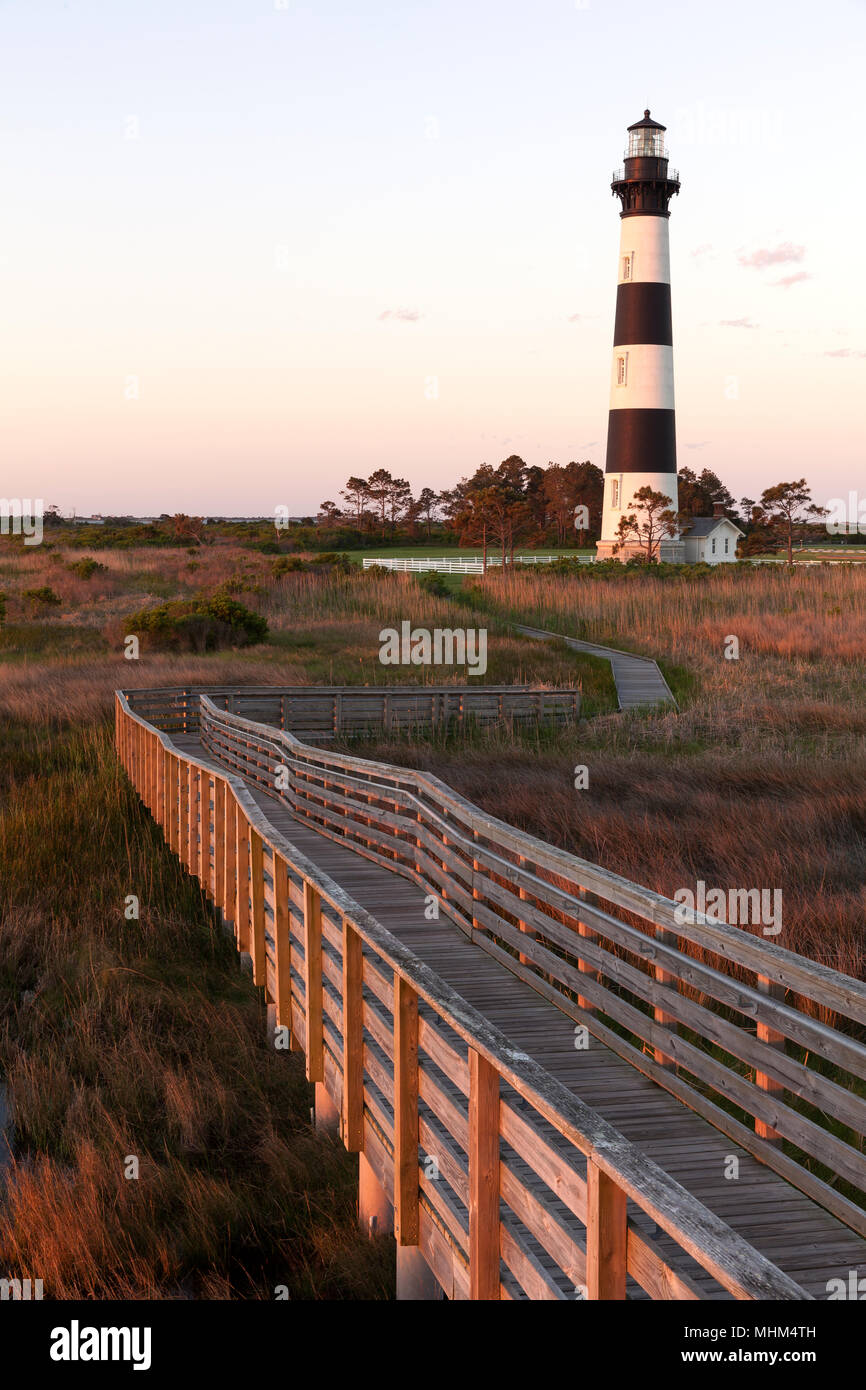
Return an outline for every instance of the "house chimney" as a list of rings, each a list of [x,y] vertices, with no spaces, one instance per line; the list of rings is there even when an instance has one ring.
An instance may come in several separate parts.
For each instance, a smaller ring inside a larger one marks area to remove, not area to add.
[[[713,518],[720,518],[726,516],[724,504],[716,501],[713,505]]]

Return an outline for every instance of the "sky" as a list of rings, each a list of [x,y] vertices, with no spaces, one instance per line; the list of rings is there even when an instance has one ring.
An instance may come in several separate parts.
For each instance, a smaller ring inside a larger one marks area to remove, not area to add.
[[[662,123],[683,185],[670,219],[679,466],[716,470],[737,498],[806,475],[819,502],[866,487],[862,448],[866,336],[861,159],[865,1],[731,0],[724,6],[601,0],[314,0],[0,0],[0,494],[97,513],[306,514],[338,496],[348,477],[381,468],[436,490],[515,452],[531,464],[588,459],[604,467],[620,207],[609,188],[630,125],[648,106]]]

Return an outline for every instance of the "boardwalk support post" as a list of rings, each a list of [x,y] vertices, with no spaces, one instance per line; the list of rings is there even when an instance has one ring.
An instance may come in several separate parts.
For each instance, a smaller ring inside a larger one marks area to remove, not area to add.
[[[344,920],[342,931],[342,950],[343,964],[342,987],[343,1037],[343,1103],[342,1124],[344,1145],[351,1152],[360,1152],[363,1148],[363,1097],[364,1075],[363,1052],[363,995],[362,980],[363,962],[361,938],[348,921]]]
[[[500,1296],[500,1238],[499,1129],[500,1083],[497,1070],[474,1049],[469,1049],[470,1092],[469,1097],[469,1248],[470,1298],[474,1300],[498,1300]]]
[[[623,1301],[626,1297],[627,1242],[626,1193],[591,1160],[587,1159],[586,1211],[586,1262],[587,1296],[589,1300]]]
[[[772,1048],[784,1053],[785,1049],[785,1036],[762,1022],[757,1022],[757,1039]],[[783,1137],[773,1126],[756,1117],[754,1122],[756,1135],[776,1148],[782,1147]],[[778,1095],[784,1091],[783,1084],[767,1073],[756,1071],[755,1078],[755,1085],[768,1095]],[[784,1001],[785,987],[759,974],[757,978],[758,989],[769,997]]]
[[[251,939],[250,944],[252,959],[254,985],[266,988],[265,929],[263,851],[262,836],[251,826],[249,835],[250,853],[250,893],[252,905],[251,918]]]
[[[418,995],[399,975],[394,978],[394,1184],[395,1232],[399,1245],[417,1246],[419,1234],[419,1167],[418,1160],[419,1138],[418,1093]]]
[[[306,1022],[306,1075],[309,1082],[322,1082],[324,1078],[322,946],[321,911],[320,897],[313,885],[304,881],[304,917],[305,951],[304,969]]]

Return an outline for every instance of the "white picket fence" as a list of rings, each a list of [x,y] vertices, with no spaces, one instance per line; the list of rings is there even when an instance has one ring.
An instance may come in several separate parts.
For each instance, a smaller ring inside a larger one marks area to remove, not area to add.
[[[411,558],[363,558],[362,563],[364,570],[375,566],[401,572],[432,572],[462,574],[479,574],[483,572],[483,562],[481,556],[453,558],[445,557]],[[552,562],[562,557],[554,554],[536,554],[516,555],[514,563],[527,564],[546,564]],[[487,568],[502,566],[502,557],[490,555],[487,560]],[[595,557],[590,555],[572,556],[581,563],[592,563]]]

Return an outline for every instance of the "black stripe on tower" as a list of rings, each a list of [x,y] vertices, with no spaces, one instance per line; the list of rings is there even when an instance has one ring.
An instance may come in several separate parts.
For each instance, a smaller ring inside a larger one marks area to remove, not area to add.
[[[618,285],[614,337],[614,346],[634,344],[672,345],[671,289],[669,284],[660,282],[626,282]]]
[[[671,409],[641,408],[624,408],[610,410],[605,473],[661,473],[676,474],[675,411]]]

